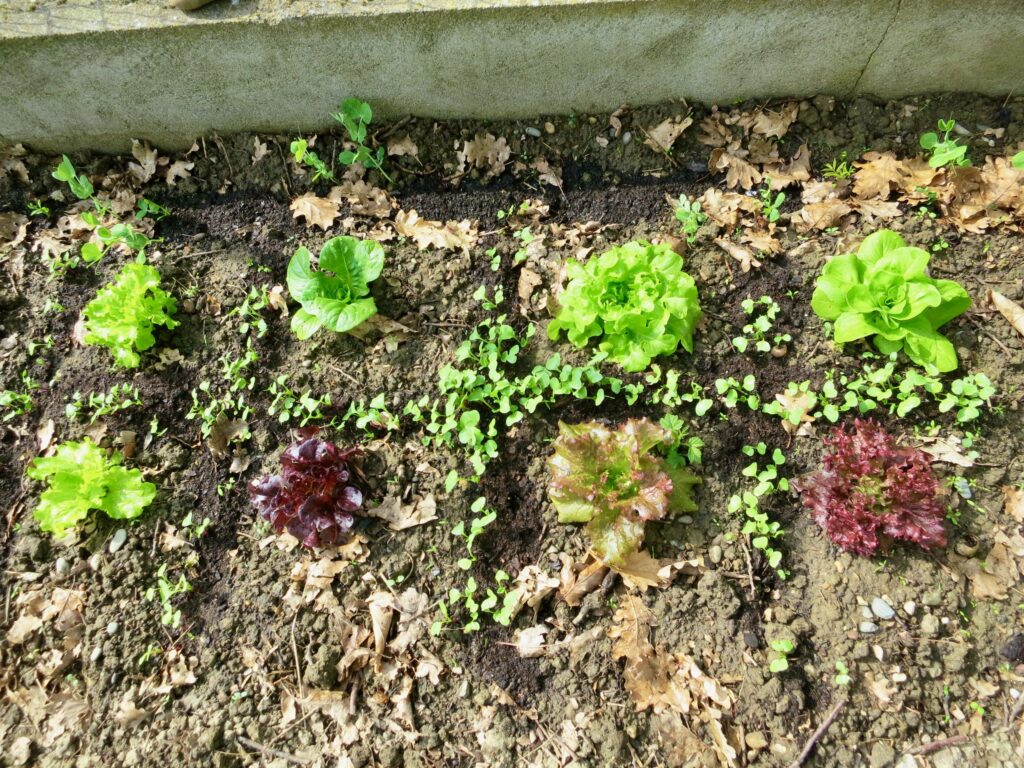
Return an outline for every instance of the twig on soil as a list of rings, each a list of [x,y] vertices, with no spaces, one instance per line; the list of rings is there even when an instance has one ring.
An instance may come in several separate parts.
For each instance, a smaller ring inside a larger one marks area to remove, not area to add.
[[[756,590],[753,573],[751,557],[745,539],[741,537],[740,541],[745,557],[747,568],[747,574],[749,581],[750,596],[755,599],[756,595]]]
[[[296,680],[299,692],[301,698],[305,698],[305,692],[295,636],[295,629],[298,613],[295,614],[291,626],[291,644],[296,670]]]
[[[267,756],[278,758],[299,765],[307,765],[309,761],[286,752],[265,746],[241,736],[236,736],[236,741],[241,745],[251,750],[255,750]]]
[[[1007,720],[1007,725],[1012,726],[1024,707],[1024,694],[1020,695],[1017,700],[1017,701]]]
[[[835,720],[842,709],[846,704],[848,700],[844,698],[839,700],[832,708],[819,726],[812,734],[795,760],[789,764],[789,768],[800,768],[814,749],[817,743]]]
[[[969,735],[957,735],[955,736],[930,742],[911,749],[906,752],[907,755],[926,755],[949,746],[954,746],[969,741]]]

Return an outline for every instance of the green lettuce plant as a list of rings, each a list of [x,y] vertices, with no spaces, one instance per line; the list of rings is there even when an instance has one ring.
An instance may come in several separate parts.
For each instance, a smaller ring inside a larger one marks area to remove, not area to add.
[[[320,251],[317,271],[310,264],[311,253],[304,247],[300,247],[290,259],[287,274],[287,282],[290,293],[302,306],[293,316],[291,328],[299,339],[308,339],[323,327],[342,333],[354,328],[378,312],[374,300],[369,297],[369,283],[376,279],[382,271],[385,255],[382,245],[374,241],[340,236],[329,239]]]
[[[152,329],[159,324],[171,330],[179,324],[172,316],[177,308],[175,298],[160,288],[161,275],[154,267],[138,263],[130,263],[123,268],[114,283],[100,290],[96,297],[85,308],[85,343],[105,346],[113,353],[115,365],[128,368],[138,367],[140,360],[139,352],[147,350],[156,344]]]
[[[673,354],[680,345],[691,353],[693,329],[702,315],[693,278],[683,271],[683,259],[666,244],[655,245],[643,241],[628,243],[605,252],[585,265],[570,260],[567,269],[569,281],[560,297],[561,311],[548,326],[548,335],[554,341],[564,329],[571,344],[581,348],[594,338],[599,338],[598,348],[628,372],[644,371],[654,357]]]
[[[933,279],[926,273],[930,255],[926,250],[907,245],[899,235],[889,230],[881,230],[865,238],[857,252],[834,257],[825,265],[812,297],[812,308],[821,318],[833,322],[835,342],[842,344],[871,336],[879,351],[886,355],[903,349],[912,361],[923,366],[933,366],[940,372],[953,371],[959,363],[952,342],[936,330],[971,306],[971,300],[964,288],[954,281]]]
[[[677,513],[697,511],[691,488],[701,480],[684,466],[672,466],[657,450],[668,451],[677,443],[671,431],[646,419],[626,421],[614,430],[595,421],[574,425],[559,423],[560,434],[554,444],[554,453],[547,462],[550,475],[549,495],[561,523],[585,523],[594,552],[611,567],[624,563],[642,544],[646,522],[663,519]]]
[[[87,438],[80,442],[67,442],[60,445],[53,456],[36,458],[27,470],[27,475],[34,479],[47,482],[48,488],[42,493],[34,514],[42,529],[60,538],[88,516],[90,510],[101,510],[113,519],[133,519],[139,517],[156,496],[156,485],[143,481],[140,470],[122,467],[123,454],[115,452],[108,458],[101,448]]]

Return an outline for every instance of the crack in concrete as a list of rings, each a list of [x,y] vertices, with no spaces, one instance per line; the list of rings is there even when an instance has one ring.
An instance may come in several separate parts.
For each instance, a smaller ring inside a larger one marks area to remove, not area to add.
[[[869,55],[865,64],[858,75],[857,79],[848,93],[845,98],[849,98],[853,96],[857,93],[861,81],[864,75],[870,66],[876,53],[880,49],[893,25],[898,17],[901,9],[903,0],[897,0],[895,10],[889,22],[885,28],[878,42],[875,47]]]

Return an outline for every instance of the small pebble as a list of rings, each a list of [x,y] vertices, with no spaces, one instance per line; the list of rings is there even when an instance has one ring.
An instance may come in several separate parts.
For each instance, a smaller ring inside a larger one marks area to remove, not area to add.
[[[106,631],[108,635],[112,635],[116,634],[119,629],[119,624],[117,621],[113,621],[107,624]]]
[[[903,606],[904,611],[906,612],[908,616],[912,616],[915,614],[917,606],[914,601],[906,601]]]
[[[60,557],[56,560],[55,567],[56,574],[60,577],[66,577],[70,571],[70,565],[66,558]]]
[[[938,590],[934,590],[927,593],[922,597],[921,601],[923,605],[932,607],[940,605],[942,602],[942,593]]]
[[[892,620],[895,616],[895,611],[886,601],[878,597],[872,599],[871,604],[871,611],[876,617],[882,620]]]
[[[536,128],[531,126],[526,128],[525,131],[530,137],[538,138],[542,135],[540,130]]]
[[[684,515],[677,518],[676,519],[678,522],[684,525],[689,525],[693,523],[693,518],[688,515]]]
[[[709,549],[708,554],[709,560],[714,564],[719,564],[722,560],[723,556],[723,552],[721,547],[717,545],[712,545]]]
[[[100,553],[96,553],[89,558],[88,563],[90,569],[95,572],[99,570],[102,560]]]
[[[861,615],[863,619],[869,620],[875,617],[874,615],[869,607],[865,606],[861,606]]]
[[[863,634],[873,634],[879,632],[880,628],[877,624],[869,621],[864,621],[859,623],[859,631]]]
[[[94,662],[98,661],[101,657],[103,652],[102,647],[97,645],[93,649],[90,655],[90,661]]]
[[[625,131],[622,136],[622,142],[625,146],[632,142],[633,134],[629,131]]]
[[[555,127],[552,122],[548,121],[544,125],[545,132],[549,134],[555,134]]]
[[[745,735],[745,742],[748,748],[755,750],[762,750],[768,746],[768,743],[763,733],[759,731],[753,731]]]
[[[940,630],[940,623],[937,617],[931,613],[923,617],[921,621],[920,628],[921,634],[926,637],[934,637],[938,635]]]
[[[108,549],[110,554],[114,554],[122,548],[127,539],[127,531],[123,528],[119,528],[114,534],[110,542]]]

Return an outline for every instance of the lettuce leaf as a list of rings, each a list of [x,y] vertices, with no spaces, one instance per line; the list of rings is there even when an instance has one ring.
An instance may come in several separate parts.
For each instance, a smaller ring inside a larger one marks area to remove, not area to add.
[[[85,343],[105,346],[113,353],[115,365],[127,368],[138,367],[140,360],[139,352],[147,350],[155,344],[153,332],[154,326],[161,325],[169,329],[175,328],[179,323],[170,316],[177,310],[176,299],[159,287],[161,276],[155,268],[141,263],[130,263],[123,268],[114,283],[100,290],[96,297],[85,308]]]
[[[583,347],[592,339],[598,339],[598,348],[627,371],[636,372],[647,368],[654,357],[673,354],[680,345],[690,353],[693,348],[693,330],[701,315],[696,286],[692,278],[683,271],[683,259],[666,244],[653,245],[646,242],[631,242],[607,251],[583,265],[571,260],[567,268],[569,282],[560,297],[561,311],[548,325],[548,336],[555,341],[562,330],[574,346]]]
[[[97,509],[116,519],[133,519],[139,516],[156,496],[156,485],[142,480],[141,472],[121,466],[122,454],[115,453],[108,459],[102,449],[87,438],[80,442],[67,442],[60,445],[53,456],[36,458],[25,473],[33,479],[47,482],[48,487],[41,495],[34,514],[42,530],[53,533],[59,539],[88,516],[90,510]]]
[[[318,271],[311,266],[311,253],[302,246],[293,255],[289,263],[287,277],[289,292],[302,306],[293,316],[291,328],[300,340],[308,339],[324,326],[339,333],[355,328],[377,312],[373,298],[365,298],[369,292],[369,284],[379,276],[384,264],[385,254],[381,245],[374,241],[340,236],[328,240],[320,251]]]
[[[958,365],[955,347],[937,329],[966,310],[972,303],[966,291],[954,281],[933,279],[926,273],[931,254],[922,249],[908,246],[896,232],[881,230],[866,237],[857,253],[837,256],[826,263],[817,281],[811,304],[814,311],[823,319],[833,321],[834,339],[838,344],[871,337],[879,351],[888,354],[902,349],[913,362],[926,367],[932,366],[941,372],[954,370]]]

